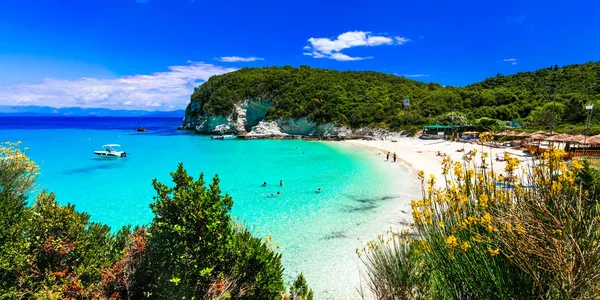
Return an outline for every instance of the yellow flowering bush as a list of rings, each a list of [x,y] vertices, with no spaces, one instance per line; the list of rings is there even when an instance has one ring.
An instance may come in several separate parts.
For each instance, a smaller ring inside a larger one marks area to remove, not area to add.
[[[423,264],[429,272],[428,285],[429,297],[458,299],[473,298],[522,299],[542,298],[551,299],[589,299],[600,295],[600,211],[597,193],[580,179],[584,166],[578,162],[568,163],[564,160],[565,152],[552,149],[524,167],[517,157],[507,155],[503,174],[496,174],[490,164],[487,152],[478,156],[476,151],[466,154],[463,161],[457,162],[445,157],[442,162],[443,186],[437,185],[438,179],[419,171],[419,176],[422,186],[422,197],[411,202],[412,209],[414,238],[421,242],[406,241],[413,245],[428,245],[419,247],[418,255],[410,256],[418,262],[404,263],[408,267]],[[374,249],[367,249],[364,256],[372,255]],[[378,247],[391,247],[381,243]],[[489,138],[482,134],[482,139]]]
[[[38,167],[23,151],[19,149],[21,142],[5,142],[0,144],[0,191],[7,197],[14,197],[28,190],[33,186],[39,171]]]

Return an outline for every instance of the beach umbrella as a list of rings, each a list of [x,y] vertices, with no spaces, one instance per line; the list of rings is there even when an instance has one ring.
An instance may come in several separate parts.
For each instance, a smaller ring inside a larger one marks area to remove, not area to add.
[[[546,138],[546,136],[542,134],[534,134],[528,139],[537,140],[545,140]]]
[[[517,133],[513,131],[509,131],[505,134],[508,136],[518,136],[518,133]]]
[[[536,131],[538,132],[534,132],[533,135],[548,135],[548,133],[543,131]]]
[[[519,137],[530,137],[531,135],[531,134],[526,132],[522,132],[517,135]]]
[[[596,135],[594,136],[588,137],[587,139],[587,143],[590,144],[600,144],[600,135]]]
[[[586,136],[582,135],[577,135],[570,137],[568,140],[568,142],[572,142],[576,143],[583,144],[586,139]]]
[[[573,136],[566,134],[559,134],[552,136],[546,139],[548,141],[562,141],[560,142],[570,141],[570,138]]]

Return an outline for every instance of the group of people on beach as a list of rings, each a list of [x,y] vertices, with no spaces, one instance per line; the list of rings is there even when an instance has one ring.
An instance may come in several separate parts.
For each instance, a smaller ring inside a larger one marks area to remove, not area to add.
[[[281,195],[279,191],[277,193],[273,193],[265,195],[268,197],[274,197],[279,196]],[[283,187],[284,185],[283,181],[281,179],[278,186]],[[319,188],[314,192],[317,193],[321,193],[323,189]],[[260,186],[264,187],[267,187],[267,183],[266,181]]]
[[[390,152],[388,151],[386,155],[386,161],[389,161],[390,159]],[[393,152],[393,162],[396,162],[397,158],[397,156],[395,152]]]

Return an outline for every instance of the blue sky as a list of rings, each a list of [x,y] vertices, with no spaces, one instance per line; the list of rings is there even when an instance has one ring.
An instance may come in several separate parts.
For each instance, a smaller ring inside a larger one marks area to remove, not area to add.
[[[104,0],[100,1],[82,0],[77,1],[45,0],[14,1],[0,0],[0,105],[31,105],[105,107],[132,109],[166,110],[184,108],[194,87],[211,76],[243,67],[282,65],[300,65],[343,70],[372,70],[448,85],[466,85],[500,73],[510,74],[544,67],[600,60],[600,1],[312,1]]]

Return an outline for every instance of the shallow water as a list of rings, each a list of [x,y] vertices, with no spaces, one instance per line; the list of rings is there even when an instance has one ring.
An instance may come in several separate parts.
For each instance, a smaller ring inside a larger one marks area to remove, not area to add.
[[[183,162],[189,173],[195,176],[204,171],[207,183],[217,173],[221,181],[220,188],[234,198],[233,216],[260,236],[272,234],[283,255],[286,282],[302,271],[316,294],[316,299],[351,299],[359,297],[356,291],[359,282],[358,261],[353,249],[363,243],[356,238],[369,239],[404,221],[409,210],[408,200],[418,194],[418,185],[405,167],[384,162],[382,157],[364,149],[351,148],[343,143],[294,140],[212,140],[208,137],[174,130],[181,120],[175,119],[111,118],[66,118],[44,119],[0,118],[0,141],[22,141],[24,147],[29,147],[29,154],[41,167],[39,188],[54,191],[59,202],[75,204],[78,210],[91,214],[91,220],[108,224],[115,230],[126,224],[148,224],[153,216],[149,208],[154,192],[150,184],[153,177],[167,183],[178,162]],[[125,159],[97,159],[92,152],[107,143],[118,143],[129,154]],[[391,172],[403,174],[406,179],[399,182],[390,182]],[[140,134],[133,130],[140,125],[150,130]],[[279,191],[281,195],[277,197],[265,196]],[[283,180],[285,186],[279,187],[279,180]],[[324,192],[316,193],[317,188],[321,188]],[[267,187],[260,186],[266,180]]]

